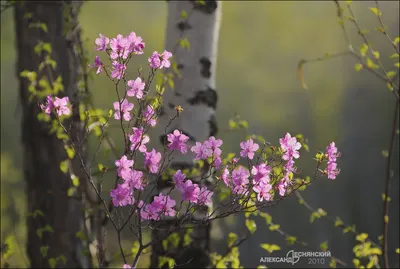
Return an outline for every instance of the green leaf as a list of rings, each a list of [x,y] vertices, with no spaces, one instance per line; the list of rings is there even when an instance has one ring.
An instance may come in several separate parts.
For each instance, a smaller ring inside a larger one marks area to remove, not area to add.
[[[68,188],[67,192],[67,196],[70,197],[72,197],[76,190],[77,189],[73,187],[69,187],[71,188]]]
[[[368,68],[373,69],[375,69],[379,68],[379,65],[375,64],[369,57],[366,59],[366,64]]]
[[[67,259],[64,255],[60,255],[58,258],[59,261],[60,259],[65,266]]]
[[[245,224],[247,228],[250,232],[252,234],[256,231],[257,227],[255,222],[254,220],[246,219]]]
[[[380,57],[380,55],[379,51],[372,51],[372,53],[374,56],[377,61]]]
[[[50,268],[55,268],[57,264],[57,260],[54,258],[50,258],[48,261],[48,262],[50,266]]]
[[[40,252],[42,256],[42,257],[46,257],[48,252],[49,246],[41,246],[40,248]]]
[[[61,162],[60,165],[60,170],[64,173],[66,174],[68,171],[68,166],[69,160],[65,160]]]
[[[260,215],[263,219],[264,218],[267,224],[270,225],[272,221],[272,216],[269,214],[264,212],[260,212],[259,216]]]
[[[159,257],[159,263],[158,265],[160,268],[163,267],[164,264],[167,264],[168,266],[168,268],[173,268],[175,263],[174,259],[164,256],[160,256],[162,257]]]
[[[73,159],[75,155],[75,151],[73,147],[68,147],[70,146],[65,145],[65,149],[67,154],[69,158],[69,159]]]
[[[384,158],[388,158],[389,154],[388,150],[382,150],[381,153]]]
[[[238,238],[237,234],[231,232],[230,234],[229,232],[227,243],[228,243],[228,247],[231,247],[237,239]]]
[[[368,238],[368,234],[364,233],[362,233],[358,235],[357,234],[356,239],[358,241],[363,242]]]
[[[399,59],[399,54],[397,53],[395,53],[391,55],[390,58],[393,59]]]
[[[400,254],[400,248],[396,248],[395,252],[398,254]]]
[[[80,185],[80,181],[78,177],[76,177],[73,173],[71,176],[72,183],[74,187],[78,187]]]
[[[270,253],[274,252],[272,251],[277,251],[281,249],[278,245],[274,244],[261,244],[260,246],[264,249],[268,251]]]
[[[325,252],[326,250],[327,252],[328,246],[328,241],[325,241],[321,243],[320,246],[321,251]]]
[[[329,264],[329,267],[332,268],[336,268],[336,260],[333,258],[331,258],[331,260]]]
[[[79,239],[83,241],[83,239],[84,241],[86,237],[84,232],[81,230],[75,233],[77,234],[75,236]]]
[[[371,7],[369,8],[376,16],[380,17],[382,14],[382,12],[377,8]]]
[[[366,56],[367,53],[369,48],[367,44],[365,43],[363,43],[360,48],[360,54],[362,57]]]
[[[286,238],[285,238],[287,242],[288,245],[292,245],[296,242],[297,238],[293,236],[286,236]]]
[[[280,227],[280,225],[278,224],[273,224],[275,225],[270,225],[269,228],[270,231],[275,231],[279,229]]]
[[[398,35],[397,38],[396,36],[393,42],[395,46],[396,45],[400,42],[400,38]]]
[[[338,217],[337,217],[335,222],[334,225],[336,227],[340,227],[344,225],[343,221]]]
[[[393,78],[396,74],[398,72],[392,71],[388,71],[387,74],[388,79],[389,78]]]
[[[180,14],[180,16],[182,19],[186,19],[188,16],[187,12],[183,10],[182,10]]]
[[[399,62],[398,62],[394,63],[394,65],[395,67],[400,68],[400,66]]]

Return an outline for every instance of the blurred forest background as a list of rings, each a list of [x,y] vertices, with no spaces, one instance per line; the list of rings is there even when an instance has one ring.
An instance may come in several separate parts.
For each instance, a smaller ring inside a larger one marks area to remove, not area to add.
[[[366,71],[356,72],[354,68],[355,60],[349,57],[314,63],[305,65],[305,77],[309,90],[302,89],[296,74],[297,64],[301,58],[309,59],[321,56],[326,52],[333,53],[347,50],[342,31],[337,21],[337,10],[333,1],[290,2],[286,1],[224,1],[222,24],[220,32],[217,77],[217,90],[219,97],[217,108],[217,119],[220,129],[217,136],[224,141],[223,152],[239,152],[239,142],[244,139],[245,132],[226,133],[228,122],[236,113],[249,122],[249,132],[264,136],[266,140],[274,144],[288,131],[292,134],[301,133],[309,139],[310,153],[302,152],[303,158],[298,163],[305,175],[312,175],[316,163],[312,160],[317,150],[323,150],[330,141],[334,140],[343,155],[339,162],[341,173],[335,181],[318,180],[302,194],[314,208],[322,208],[331,216],[340,216],[344,223],[356,225],[358,231],[367,233],[375,242],[382,231],[382,195],[384,191],[385,159],[380,152],[388,148],[394,103],[394,96],[381,81]],[[13,13],[10,9],[1,14],[1,230],[2,242],[7,235],[16,234],[24,252],[26,204],[21,158],[20,129],[20,108],[17,85],[15,35],[14,30]],[[138,57],[138,64],[145,64],[147,58],[153,50],[163,51],[168,6],[165,1],[88,1],[83,6],[80,16],[80,21],[87,44],[90,59],[94,59],[95,53],[93,43],[100,33],[110,37],[134,31],[146,41],[145,57]],[[355,235],[345,234],[330,222],[322,218],[310,224],[310,213],[294,196],[265,211],[272,215],[275,222],[281,225],[281,229],[318,248],[319,244],[326,241],[332,254],[351,265]],[[267,256],[267,252],[259,247],[259,243],[275,243],[283,248],[273,256],[286,256],[287,250],[303,251],[299,246],[287,246],[284,237],[269,230],[260,219],[256,233],[240,247],[240,261],[245,268],[259,266],[260,257]],[[399,267],[398,256],[394,251],[399,247],[399,172],[398,135],[395,146],[394,171],[390,196],[389,251],[390,265]],[[371,30],[369,38],[380,51],[383,63],[387,66],[393,66],[389,56],[394,53],[392,46],[383,35],[373,30],[379,23],[376,17],[368,8],[376,6],[373,1],[352,2],[362,28]],[[235,216],[215,223],[213,228],[214,250],[220,253],[225,252],[227,235],[230,231],[239,233],[245,229],[243,216]],[[115,98],[111,83],[103,74],[89,82],[97,106],[103,109],[110,109]],[[389,35],[393,37],[399,35],[399,3],[395,1],[379,3]],[[358,49],[362,41],[355,28],[347,23],[353,47]],[[11,265],[24,266],[24,260],[14,254]],[[132,235],[127,234],[124,243],[128,246],[132,241]],[[148,263],[147,253],[141,261],[142,267]],[[112,160],[104,157],[103,162],[112,165]],[[288,266],[285,264],[274,264],[273,267]],[[110,189],[105,187],[104,192],[105,197]],[[108,248],[113,249],[113,241]]]

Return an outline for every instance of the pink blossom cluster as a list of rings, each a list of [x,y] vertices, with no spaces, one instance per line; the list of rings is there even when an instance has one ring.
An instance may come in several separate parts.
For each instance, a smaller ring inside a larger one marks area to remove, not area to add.
[[[279,139],[280,145],[283,152],[283,154],[282,159],[286,161],[284,168],[285,174],[284,172],[284,177],[283,177],[278,185],[279,193],[280,196],[284,196],[286,189],[290,184],[290,181],[289,177],[290,173],[295,172],[294,161],[294,159],[299,159],[300,155],[298,151],[301,148],[301,144],[297,141],[296,137],[292,137],[288,132],[284,137]]]
[[[205,160],[208,158],[212,158],[212,162],[211,164],[217,169],[219,169],[222,163],[222,160],[220,156],[222,152],[220,148],[219,148],[223,143],[224,142],[220,139],[216,139],[213,135],[207,140],[202,143],[198,142],[194,143],[196,145],[191,147],[191,151],[196,154],[194,160]]]
[[[154,197],[153,202],[144,206],[144,202],[142,201],[139,202],[139,208],[141,208],[140,214],[142,219],[147,220],[159,220],[162,214],[166,216],[170,216],[172,217],[176,215],[176,212],[174,208],[176,204],[176,201],[171,198],[167,195],[160,193],[159,195]]]
[[[326,148],[326,150],[325,154],[327,155],[328,159],[327,165],[326,172],[328,176],[328,179],[330,179],[334,180],[336,177],[340,172],[339,168],[338,170],[337,167],[337,162],[336,164],[337,159],[340,155],[336,146],[335,147],[335,142],[331,142]]]
[[[198,184],[194,183],[190,179],[186,179],[186,175],[181,172],[181,170],[177,170],[173,177],[176,188],[181,192],[182,198],[184,201],[188,201],[195,204],[203,205],[203,204],[207,205],[211,204],[211,198],[213,194],[213,192],[208,190],[205,186],[204,186],[200,188]]]
[[[102,34],[95,40],[96,50],[106,52],[112,62],[111,78],[121,80],[125,75],[127,63],[132,55],[140,55],[144,53],[145,44],[140,36],[137,36],[135,32],[132,32],[126,36],[119,34],[114,38],[108,38]],[[170,59],[172,57],[172,53],[165,50],[161,53],[154,51],[148,59],[150,68],[157,69],[169,68],[171,66]],[[133,90],[128,91],[128,96],[135,96],[140,100],[143,96],[144,82],[137,79],[128,82],[128,86],[132,88]],[[97,68],[96,73],[97,74],[101,73],[105,67],[99,56],[96,56],[93,66],[89,65],[92,68]]]
[[[58,116],[66,115],[70,115],[71,111],[69,103],[69,99],[70,98],[66,97],[61,98],[55,97],[54,101],[51,95],[46,96],[46,102],[45,104],[41,104],[40,107],[46,114],[50,115],[53,108]]]

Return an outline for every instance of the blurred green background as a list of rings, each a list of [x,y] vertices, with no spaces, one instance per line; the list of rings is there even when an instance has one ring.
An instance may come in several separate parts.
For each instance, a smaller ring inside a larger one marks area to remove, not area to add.
[[[303,152],[303,159],[298,162],[298,166],[303,168],[304,175],[311,175],[315,166],[312,158],[317,150],[322,150],[333,139],[343,154],[340,160],[341,173],[335,181],[318,180],[302,194],[312,206],[324,208],[330,216],[340,216],[346,224],[355,224],[358,230],[367,233],[376,241],[381,231],[382,202],[381,195],[384,189],[385,161],[381,154],[388,146],[394,102],[394,98],[384,84],[366,71],[356,72],[353,67],[356,62],[353,58],[337,58],[324,62],[313,63],[305,66],[304,74],[309,90],[302,89],[297,78],[296,69],[300,58],[310,59],[322,56],[325,52],[333,53],[347,50],[342,31],[337,21],[337,10],[333,1],[290,2],[286,1],[224,1],[218,53],[217,88],[219,99],[217,106],[217,119],[220,129],[218,137],[224,140],[223,150],[227,152],[238,152],[238,144],[244,137],[244,132],[230,133],[224,131],[227,127],[228,120],[237,113],[249,122],[251,132],[264,136],[266,140],[275,144],[287,131],[293,134],[301,133],[310,140],[310,153]],[[24,252],[26,203],[23,178],[20,136],[20,106],[18,98],[18,79],[15,69],[16,56],[13,14],[11,9],[1,14],[1,230],[2,242],[7,235],[15,233]],[[146,58],[154,50],[162,50],[164,45],[167,10],[165,1],[92,1],[84,3],[80,16],[83,35],[87,41],[90,60],[96,55],[93,44],[99,33],[112,37],[120,33],[126,35],[133,30],[146,41],[145,57],[138,58],[137,64],[146,64]],[[325,219],[309,224],[310,213],[292,197],[267,210],[282,229],[318,248],[320,243],[327,240],[332,254],[351,264],[354,235],[344,234]],[[258,222],[258,229],[251,239],[240,246],[241,260],[244,267],[257,267],[260,257],[266,256],[267,252],[259,247],[259,243],[272,243],[280,245],[283,249],[276,255],[285,257],[287,250],[301,251],[300,247],[285,247],[285,238],[267,230],[263,222]],[[395,52],[385,36],[372,30],[380,25],[376,17],[367,7],[375,7],[374,1],[353,2],[354,11],[363,29],[370,29],[369,38],[379,50],[384,64],[393,67],[393,61],[387,58]],[[398,258],[393,249],[399,247],[398,231],[399,171],[396,164],[391,187],[390,257],[392,265],[398,264]],[[111,82],[101,75],[89,83],[97,106],[104,109],[110,109],[115,98]],[[237,222],[232,218],[215,223],[213,233],[215,250],[221,253],[225,251],[224,241],[229,231],[241,232],[245,229],[243,218],[239,217]],[[384,21],[392,38],[399,35],[399,5],[397,1],[380,2]],[[347,23],[353,47],[358,49],[362,42],[355,28]],[[15,255],[12,260],[16,266],[23,266],[24,260]],[[125,243],[131,242],[132,237],[127,235]],[[397,149],[394,164],[399,162]],[[274,264],[277,268],[285,264]],[[398,149],[398,135],[396,145]]]

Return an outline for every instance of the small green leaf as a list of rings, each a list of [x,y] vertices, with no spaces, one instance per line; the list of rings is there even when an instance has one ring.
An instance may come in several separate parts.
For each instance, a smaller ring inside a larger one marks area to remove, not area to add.
[[[357,234],[356,239],[358,241],[363,242],[368,238],[368,234],[364,233],[362,233],[358,235]]]
[[[380,57],[380,55],[379,51],[372,51],[372,53],[374,56],[377,61]]]
[[[285,238],[287,242],[288,245],[292,245],[296,242],[297,238],[293,236],[286,236],[286,238]]]
[[[375,64],[369,57],[366,59],[366,64],[368,68],[375,69],[379,68],[379,65]]]
[[[270,231],[275,231],[279,229],[280,227],[280,225],[278,224],[273,224],[275,225],[270,225],[269,228]]]
[[[255,222],[254,220],[246,219],[245,224],[247,228],[250,232],[252,234],[256,231],[257,227]]]
[[[68,171],[68,166],[69,160],[65,160],[61,162],[60,165],[60,170],[64,173],[66,174]]]
[[[398,254],[400,254],[400,248],[396,248],[395,252]]]
[[[336,227],[342,227],[344,224],[342,220],[338,217],[337,217],[335,222],[334,225]]]
[[[60,255],[58,258],[59,261],[60,259],[65,266],[67,259],[64,255]]]
[[[270,225],[272,221],[272,216],[269,214],[264,212],[260,212],[259,216],[260,215],[263,219],[264,218],[267,224]]]
[[[272,251],[277,251],[281,249],[278,245],[274,244],[261,244],[260,246],[264,249],[268,251],[270,253],[274,252]]]
[[[382,150],[381,153],[384,158],[388,158],[389,154],[390,153],[386,150]]]
[[[388,79],[389,78],[393,78],[396,74],[396,72],[394,71],[388,71],[387,74]]]
[[[228,243],[228,247],[231,247],[237,239],[238,238],[237,234],[231,232],[230,234],[229,232],[227,243]]]
[[[75,192],[76,188],[72,187],[71,187],[69,188],[68,188],[67,192],[67,196],[70,197],[72,197]]]
[[[186,19],[188,16],[187,12],[183,10],[182,10],[180,14],[180,16],[182,19]]]
[[[49,246],[41,246],[40,248],[40,252],[42,256],[42,257],[46,257],[48,252]]]
[[[377,8],[371,7],[369,8],[376,16],[380,17],[382,14],[382,12]]]
[[[55,268],[57,264],[57,260],[54,258],[50,258],[48,261],[48,262],[50,266],[50,268]]]
[[[400,68],[400,66],[399,62],[398,62],[394,63],[394,65],[395,67]]]
[[[329,242],[325,241],[321,243],[320,246],[321,251],[325,252],[326,250],[327,252],[328,247],[328,243]]]
[[[336,268],[336,260],[333,258],[331,258],[331,260],[329,264],[329,267],[332,268]]]
[[[369,48],[367,44],[365,43],[363,43],[360,48],[360,54],[362,57],[366,56],[367,53]]]
[[[390,58],[393,59],[399,59],[399,54],[397,53],[395,53],[391,55]]]
[[[400,42],[400,38],[398,35],[397,38],[396,36],[393,42],[395,46],[396,45]]]

